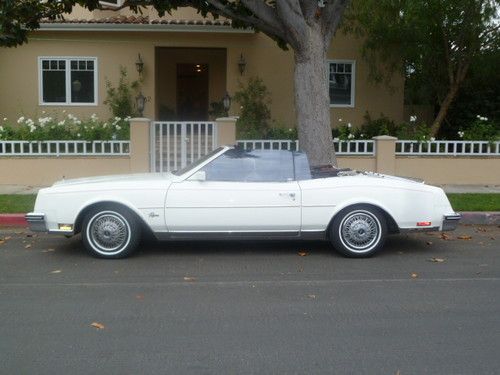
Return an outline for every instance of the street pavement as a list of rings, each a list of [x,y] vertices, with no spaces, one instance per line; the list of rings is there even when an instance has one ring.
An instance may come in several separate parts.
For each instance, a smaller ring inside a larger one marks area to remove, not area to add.
[[[389,237],[384,250],[372,259],[346,259],[333,252],[327,242],[231,242],[147,243],[131,258],[120,260],[101,260],[87,256],[77,237],[69,239],[35,234],[21,230],[0,230],[0,374],[386,374],[498,374],[500,367],[500,228],[496,226],[462,226],[443,238],[440,234],[403,234]]]

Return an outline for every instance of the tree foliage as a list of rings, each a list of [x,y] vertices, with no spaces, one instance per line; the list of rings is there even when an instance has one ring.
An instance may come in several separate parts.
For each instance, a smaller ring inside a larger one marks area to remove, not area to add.
[[[424,103],[437,104],[439,110],[433,125],[433,134],[437,132],[466,77],[472,64],[476,64],[482,53],[498,46],[498,21],[500,0],[427,0],[423,1],[405,0],[354,0],[346,21],[346,30],[364,38],[363,54],[370,63],[372,77],[378,81],[391,78],[378,67],[383,66],[390,72],[401,71],[406,75],[407,101],[411,103]]]

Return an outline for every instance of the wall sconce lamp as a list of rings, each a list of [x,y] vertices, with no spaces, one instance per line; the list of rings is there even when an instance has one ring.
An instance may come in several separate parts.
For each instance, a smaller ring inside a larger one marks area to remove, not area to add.
[[[135,99],[136,99],[136,107],[140,117],[143,117],[145,106],[147,99],[142,93],[143,92],[139,92]]]
[[[138,58],[135,64],[136,65],[136,69],[140,75],[143,71],[144,67],[144,63],[141,57],[140,52],[138,55]]]
[[[226,92],[222,100],[224,109],[226,113],[227,116],[229,111],[229,110],[231,106],[231,97],[228,92]]]
[[[241,54],[238,63],[238,68],[241,76],[242,75],[245,71],[247,63],[244,57],[243,58],[243,54]]]

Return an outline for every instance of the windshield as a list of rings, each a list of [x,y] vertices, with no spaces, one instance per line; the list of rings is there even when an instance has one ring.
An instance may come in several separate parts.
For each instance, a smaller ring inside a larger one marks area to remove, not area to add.
[[[179,176],[183,174],[184,174],[190,170],[195,168],[209,159],[214,155],[223,150],[223,147],[218,147],[211,152],[193,162],[193,163],[186,165],[185,167],[178,170],[171,172],[175,175]]]

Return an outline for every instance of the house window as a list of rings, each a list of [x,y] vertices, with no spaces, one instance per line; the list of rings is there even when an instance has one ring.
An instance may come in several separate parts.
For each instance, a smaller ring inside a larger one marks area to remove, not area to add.
[[[329,87],[330,105],[337,107],[354,107],[355,79],[355,61],[337,60],[329,61]]]
[[[93,57],[73,57],[69,58],[63,57],[39,57],[40,97],[40,105],[97,105],[97,59]]]
[[[122,6],[124,1],[122,0],[107,0],[103,1],[99,1],[100,4],[107,6],[117,7]]]

